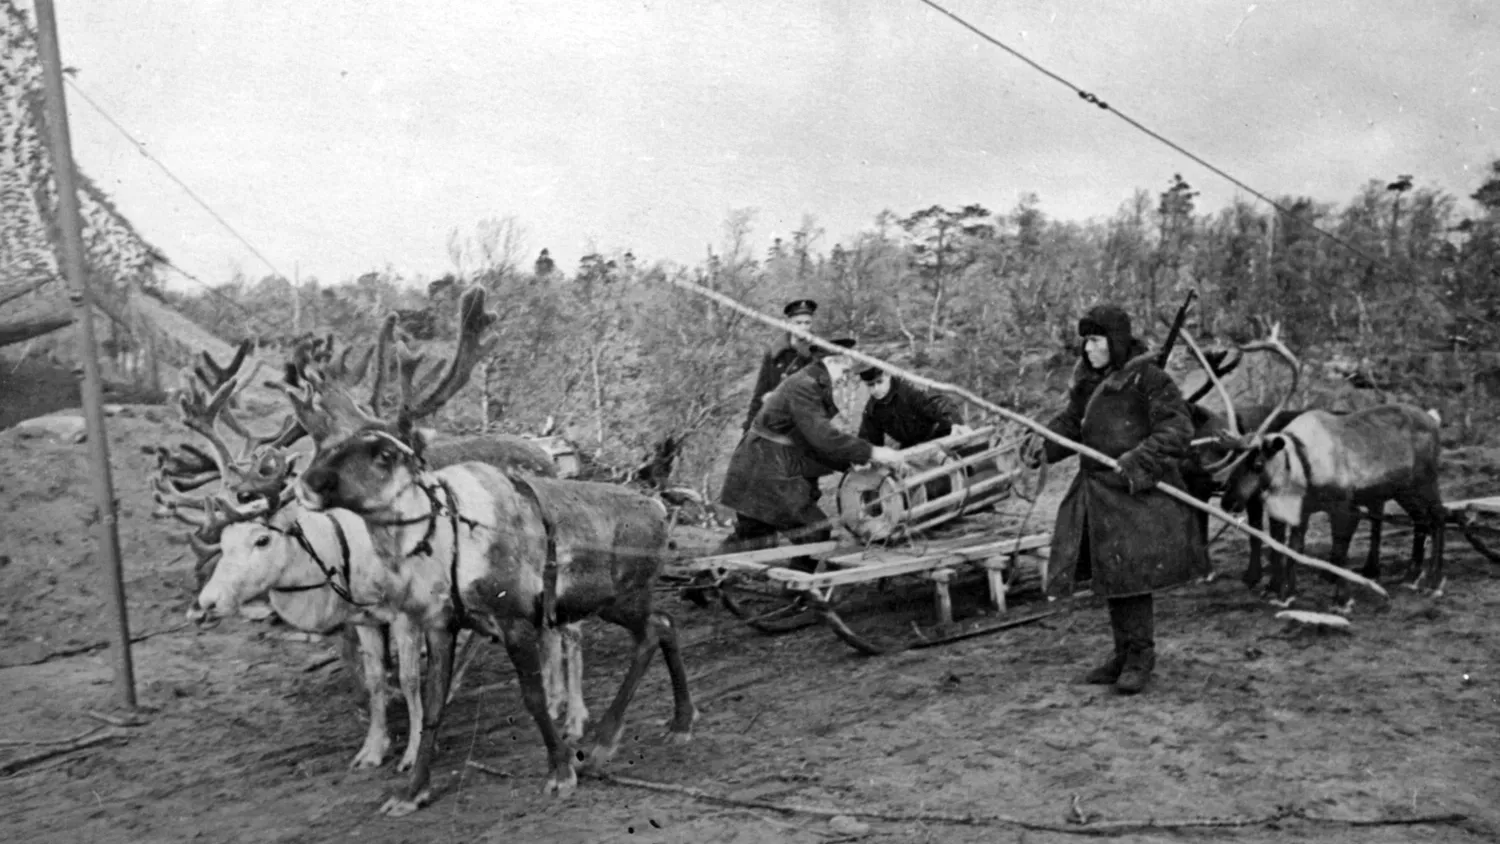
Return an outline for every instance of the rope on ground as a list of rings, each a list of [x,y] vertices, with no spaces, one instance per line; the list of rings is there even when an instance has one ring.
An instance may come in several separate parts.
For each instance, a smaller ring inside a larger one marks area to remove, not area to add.
[[[787,321],[764,314],[725,295],[685,278],[669,277],[668,281],[673,285],[706,298],[765,325],[776,328],[816,346],[859,362],[878,367],[913,384],[950,395],[1027,428],[1037,435],[1082,456],[1086,456],[1111,469],[1120,468],[1116,460],[1088,446],[1061,436],[1037,421],[988,401],[961,387],[925,377],[857,350],[836,345],[825,339],[809,333]],[[1301,564],[1360,585],[1382,596],[1389,597],[1385,589],[1375,582],[1353,572],[1303,554],[1214,505],[1198,500],[1186,492],[1163,482],[1157,482],[1154,488],[1170,497],[1216,518],[1244,534],[1258,539],[1266,546]]]
[[[42,750],[15,758],[0,765],[0,777],[9,776],[31,765],[65,754],[108,743],[122,743],[128,740],[127,734],[120,731],[112,730],[105,733],[81,738],[65,743],[52,745]]]
[[[1347,819],[1310,816],[1300,809],[1284,806],[1269,814],[1256,816],[1200,817],[1195,818],[1093,821],[1066,823],[1048,823],[999,814],[953,813],[925,811],[908,812],[858,808],[829,808],[763,800],[744,800],[715,794],[696,787],[601,773],[589,774],[609,784],[664,793],[677,794],[720,805],[829,818],[843,816],[902,823],[914,822],[972,826],[1007,826],[1030,830],[1074,835],[1104,837],[1146,831],[1169,831],[1208,828],[1241,828],[1267,825],[1293,819],[1324,825],[1341,825],[1363,827],[1394,825],[1452,825],[1467,822],[1467,816],[1454,813],[1363,819]]]
[[[48,653],[42,657],[26,662],[18,663],[14,665],[33,665],[42,664],[50,661],[87,654],[113,646],[113,642],[105,639]],[[171,634],[193,626],[193,622],[186,622],[181,624],[149,632],[131,636],[130,640],[132,644],[138,643],[154,637]]]

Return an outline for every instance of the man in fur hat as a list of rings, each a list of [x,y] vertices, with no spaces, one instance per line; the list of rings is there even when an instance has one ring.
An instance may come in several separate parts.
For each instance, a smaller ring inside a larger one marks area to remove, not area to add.
[[[790,376],[765,397],[764,404],[737,446],[727,472],[720,499],[722,504],[737,512],[736,529],[720,549],[724,553],[772,546],[778,533],[797,543],[824,541],[831,536],[831,522],[818,505],[818,478],[856,465],[869,463],[903,468],[899,451],[866,442],[833,426],[838,411],[833,394],[834,386],[850,373],[850,358],[818,348],[813,351],[814,361]],[[838,345],[853,346],[853,340],[838,340]],[[800,567],[807,567],[811,561],[796,561]]]
[[[1082,355],[1074,370],[1066,409],[1048,424],[1056,433],[1089,446],[1119,462],[1119,471],[1082,457],[1079,471],[1058,510],[1045,585],[1050,595],[1070,595],[1075,581],[1092,580],[1092,592],[1107,599],[1114,642],[1112,655],[1083,677],[1083,683],[1113,684],[1120,693],[1135,694],[1145,688],[1155,666],[1153,591],[1191,581],[1209,572],[1204,544],[1191,508],[1155,489],[1158,480],[1182,488],[1179,466],[1188,449],[1193,429],[1187,406],[1177,385],[1150,358],[1143,343],[1133,336],[1129,316],[1117,306],[1103,305],[1090,309],[1078,323]],[[1049,441],[1045,458],[1053,463],[1074,453]]]

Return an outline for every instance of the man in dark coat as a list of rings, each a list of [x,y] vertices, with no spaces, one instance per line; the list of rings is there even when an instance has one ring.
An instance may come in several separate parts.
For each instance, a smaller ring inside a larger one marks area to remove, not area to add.
[[[904,449],[952,434],[956,425],[960,432],[964,430],[958,410],[945,395],[925,391],[875,366],[866,366],[858,373],[869,389],[869,399],[864,407],[858,437],[874,444],[884,444],[887,435]]]
[[[832,388],[849,370],[850,360],[842,355],[828,356],[818,349],[814,362],[790,376],[765,398],[764,404],[737,446],[728,469],[719,501],[737,513],[736,529],[720,550],[726,552],[772,546],[778,533],[797,543],[823,541],[831,536],[831,522],[817,504],[819,477],[863,463],[902,467],[901,455],[893,449],[871,444],[832,426],[838,412]]]
[[[789,376],[805,367],[814,360],[814,353],[809,342],[788,333],[782,343],[770,349],[764,354],[754,387],[747,415],[742,426],[742,430],[749,430],[764,401],[764,397],[778,386]],[[812,299],[799,299],[788,303],[784,308],[784,314],[789,322],[801,329],[810,332],[818,305]]]
[[[1182,488],[1180,464],[1188,450],[1192,429],[1189,411],[1177,385],[1146,355],[1144,345],[1132,335],[1129,316],[1118,307],[1105,305],[1092,308],[1079,322],[1083,353],[1074,371],[1067,408],[1048,424],[1056,433],[1089,446],[1119,462],[1118,472],[1085,457],[1058,511],[1046,578],[1049,595],[1071,594],[1074,582],[1091,578],[1094,593],[1108,599],[1115,648],[1110,658],[1083,678],[1087,683],[1114,684],[1119,692],[1133,694],[1143,690],[1155,666],[1153,591],[1202,577],[1209,571],[1205,547],[1192,509],[1154,488],[1158,481]],[[1052,463],[1074,453],[1049,441],[1045,457]]]

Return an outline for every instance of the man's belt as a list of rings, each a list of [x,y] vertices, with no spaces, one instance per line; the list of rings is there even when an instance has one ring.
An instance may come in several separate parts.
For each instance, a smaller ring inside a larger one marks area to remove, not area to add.
[[[760,438],[779,445],[786,446],[794,446],[795,444],[792,439],[786,436],[771,432],[758,425],[753,425],[748,431],[749,436]]]

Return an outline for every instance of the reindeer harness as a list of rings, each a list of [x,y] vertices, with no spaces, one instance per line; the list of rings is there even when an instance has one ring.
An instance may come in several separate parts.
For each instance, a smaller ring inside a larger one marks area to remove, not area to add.
[[[283,587],[272,587],[271,591],[282,592],[302,592],[326,587],[331,588],[339,598],[356,607],[366,607],[375,605],[358,601],[352,596],[351,554],[347,536],[337,519],[330,517],[329,521],[339,546],[340,562],[338,569],[326,563],[308,537],[299,520],[295,521],[286,529],[278,528],[266,521],[265,528],[291,538],[312,558],[325,578],[323,582]],[[341,573],[345,584],[340,586],[337,578]]]

